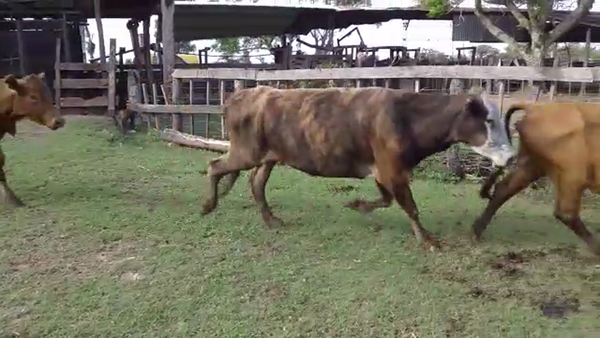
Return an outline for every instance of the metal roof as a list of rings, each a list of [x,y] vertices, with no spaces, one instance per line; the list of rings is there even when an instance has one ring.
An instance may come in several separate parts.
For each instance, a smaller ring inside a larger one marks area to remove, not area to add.
[[[432,18],[428,17],[428,11],[418,8],[344,8],[324,7],[318,8],[248,5],[204,4],[184,4],[176,3],[175,9],[174,32],[176,41],[186,41],[230,37],[294,34],[306,34],[313,29],[346,28],[352,25],[373,24],[397,19],[410,20],[451,20],[455,23],[453,41],[492,42],[500,42],[484,28],[474,14],[473,8],[459,8],[440,17]],[[498,8],[485,11],[489,16],[507,31],[514,34],[518,41],[523,42],[528,41],[529,35],[515,26],[516,21],[507,9]],[[600,13],[592,13],[580,21],[580,25],[566,34],[561,41],[578,42],[585,41],[585,29],[600,26]],[[557,22],[563,19],[571,12],[567,11],[554,11],[553,17]]]
[[[344,28],[352,25],[371,24],[388,21],[394,19],[433,20],[427,16],[427,11],[412,8],[404,9],[395,8],[389,9],[370,9],[366,8],[356,9],[280,7],[264,6],[222,5],[180,5],[176,4],[174,25],[175,39],[180,41],[229,37],[292,34],[307,34],[311,29]],[[452,20],[452,15],[448,14],[443,17],[434,19]]]

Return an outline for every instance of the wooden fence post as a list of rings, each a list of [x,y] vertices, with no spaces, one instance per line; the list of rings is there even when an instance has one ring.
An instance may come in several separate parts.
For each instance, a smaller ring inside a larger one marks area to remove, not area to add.
[[[116,43],[116,39],[110,39],[109,45],[110,43],[109,51],[110,55],[107,69],[108,73],[108,116],[116,116],[115,106],[116,96]],[[133,128],[133,126],[130,127]]]
[[[172,104],[176,106],[179,102],[179,96],[181,80],[177,78],[173,78],[172,81]],[[178,131],[182,131],[182,121],[181,117],[182,117],[180,113],[173,113],[172,116],[172,127],[173,129]]]
[[[225,102],[225,81],[223,80],[219,80],[219,94],[220,102],[221,110]],[[226,136],[226,130],[223,111],[220,115],[221,131],[221,139],[225,140]]]
[[[61,61],[61,39],[57,36],[55,47],[55,74],[54,85],[55,103],[56,107],[60,109],[61,103],[61,67],[60,69]]]

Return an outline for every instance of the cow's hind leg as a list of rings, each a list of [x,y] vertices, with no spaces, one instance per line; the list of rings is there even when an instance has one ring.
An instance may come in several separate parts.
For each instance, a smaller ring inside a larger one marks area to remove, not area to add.
[[[237,179],[236,175],[239,175],[239,171],[250,169],[260,164],[260,161],[248,155],[238,152],[233,154],[231,151],[213,160],[209,161],[207,173],[210,178],[210,193],[209,198],[205,200],[201,213],[203,216],[213,211],[217,206],[219,196],[218,195],[218,185],[221,179],[227,175],[232,174],[235,179]],[[222,193],[224,194],[228,192],[235,182],[235,180],[230,180],[230,186]]]
[[[479,241],[483,232],[485,231],[491,220],[500,207],[515,195],[524,189],[530,184],[543,176],[543,172],[534,164],[531,158],[523,156],[519,159],[515,168],[503,179],[494,186],[494,191],[484,211],[477,220],[473,223],[472,227],[475,239]]]
[[[393,198],[393,194],[378,181],[376,179],[376,184],[381,194],[381,198],[371,201],[366,201],[362,199],[356,199],[345,204],[345,207],[358,211],[362,213],[367,213],[371,212],[375,209],[380,208],[386,208],[390,206]]]
[[[414,234],[418,241],[428,246],[428,248],[432,251],[440,247],[437,240],[424,228],[422,226],[419,219],[419,212],[416,204],[413,198],[408,179],[405,179],[403,182],[395,183],[393,187],[393,192],[397,202],[403,209],[410,219],[411,227]]]
[[[555,182],[555,208],[554,215],[556,219],[560,221],[568,227],[580,238],[586,243],[594,254],[600,256],[600,244],[593,235],[585,226],[580,217],[581,202],[584,185],[573,181],[563,174]]]
[[[25,204],[16,196],[12,190],[8,185],[6,177],[4,170],[5,158],[4,154],[0,148],[0,197],[4,203],[3,204],[9,207],[21,207]]]
[[[283,222],[278,217],[274,216],[266,200],[265,192],[266,184],[276,163],[275,161],[269,161],[260,166],[253,169],[249,178],[253,197],[259,208],[263,220],[269,228],[276,228],[282,226]]]

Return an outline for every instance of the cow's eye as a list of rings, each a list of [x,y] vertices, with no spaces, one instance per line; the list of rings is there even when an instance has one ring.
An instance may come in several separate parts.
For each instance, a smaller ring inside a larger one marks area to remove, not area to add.
[[[487,119],[486,122],[488,124],[491,126],[495,125],[494,124],[494,120],[492,119]]]

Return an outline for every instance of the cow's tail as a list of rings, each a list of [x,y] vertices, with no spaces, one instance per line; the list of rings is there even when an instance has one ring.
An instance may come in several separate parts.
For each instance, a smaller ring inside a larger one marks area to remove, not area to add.
[[[517,111],[522,110],[526,111],[527,105],[528,104],[514,104],[509,107],[509,108],[506,113],[504,118],[505,130],[509,142],[512,146],[512,144],[510,129],[510,121],[513,113]]]

